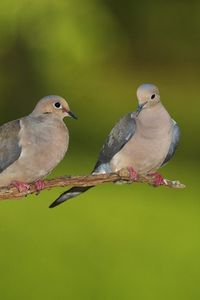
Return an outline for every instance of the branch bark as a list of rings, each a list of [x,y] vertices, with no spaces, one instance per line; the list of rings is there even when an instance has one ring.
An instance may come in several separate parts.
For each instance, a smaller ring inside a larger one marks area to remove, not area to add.
[[[130,181],[130,176],[128,170],[124,169],[116,173],[104,174],[98,174],[82,176],[67,176],[59,177],[52,179],[44,181],[45,185],[45,189],[49,190],[57,187],[78,186],[94,186],[99,185],[104,183],[119,182],[121,181],[127,183],[143,183],[148,184],[152,186],[155,186],[154,182],[154,178],[151,176],[140,176],[134,181]],[[38,193],[34,184],[30,184],[30,189],[27,191],[20,192],[13,186],[0,188],[0,200],[9,199],[17,199],[31,194]],[[178,181],[172,181],[164,178],[164,182],[161,185],[172,188],[184,188],[186,186]]]

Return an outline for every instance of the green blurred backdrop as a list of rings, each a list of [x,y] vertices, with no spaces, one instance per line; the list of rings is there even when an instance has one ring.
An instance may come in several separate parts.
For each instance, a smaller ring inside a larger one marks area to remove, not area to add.
[[[125,113],[135,109],[136,105],[135,90],[140,83],[151,82],[159,86],[164,104],[181,126],[182,132],[181,144],[173,161],[160,172],[172,179],[179,179],[187,185],[186,190],[172,190],[165,188],[154,189],[144,185],[106,185],[98,187],[84,195],[53,210],[48,209],[48,205],[64,190],[59,189],[17,201],[0,201],[0,296],[2,300],[28,299],[113,300],[200,299],[200,242],[199,238],[200,222],[200,206],[198,197],[199,155],[199,120],[200,36],[200,1],[164,1],[64,0],[0,0],[0,110],[1,124],[29,113],[40,98],[49,94],[58,94],[68,99],[72,110],[80,117],[78,121],[66,120],[71,132],[70,148],[66,158],[51,175],[72,174],[87,174],[92,168],[100,148],[111,127]]]

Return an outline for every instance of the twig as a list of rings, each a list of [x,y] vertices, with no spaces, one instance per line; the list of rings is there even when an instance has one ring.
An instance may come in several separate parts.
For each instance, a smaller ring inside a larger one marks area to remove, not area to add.
[[[136,180],[131,182],[129,173],[125,168],[116,173],[104,174],[98,174],[82,176],[67,176],[59,177],[52,179],[44,181],[45,183],[45,189],[49,190],[57,187],[78,186],[94,186],[99,185],[105,183],[113,182],[113,183],[122,181],[128,183],[145,183],[155,187],[153,176],[139,176]],[[24,192],[20,192],[14,187],[4,187],[0,189],[0,200],[7,199],[16,199],[21,198],[30,194],[38,193],[34,184],[30,184],[30,189]],[[161,185],[172,188],[185,188],[185,185],[177,181],[172,181],[164,178],[164,182]]]

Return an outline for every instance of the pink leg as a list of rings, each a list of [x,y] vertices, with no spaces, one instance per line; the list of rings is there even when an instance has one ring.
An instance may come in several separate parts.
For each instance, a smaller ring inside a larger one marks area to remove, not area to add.
[[[128,169],[131,180],[136,181],[138,179],[138,175],[136,171],[135,171],[133,167],[128,167]]]
[[[157,186],[163,185],[164,183],[164,179],[162,175],[158,173],[150,173],[152,174],[148,174],[153,177],[154,181],[154,185]]]
[[[27,192],[29,190],[30,186],[28,183],[26,183],[18,181],[13,181],[11,184],[11,186],[13,186],[17,188],[19,192]]]
[[[44,181],[40,180],[37,180],[34,184],[37,191],[40,191],[44,189],[45,185]]]

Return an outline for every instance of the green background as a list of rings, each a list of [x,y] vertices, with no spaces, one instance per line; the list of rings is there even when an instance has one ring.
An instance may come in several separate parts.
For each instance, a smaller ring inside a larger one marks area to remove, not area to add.
[[[59,194],[63,189],[42,192],[38,197],[34,196],[14,201],[0,201],[0,296],[2,300],[28,299],[32,300],[39,299],[104,300],[188,299],[200,299],[200,228],[199,179],[199,127],[200,91],[199,87],[200,67],[200,1],[163,1],[65,0],[0,0],[0,110],[1,124],[29,113],[40,98],[46,95],[53,94],[61,95],[69,101],[70,107],[79,117],[79,121],[65,120],[71,132],[70,147],[65,159],[50,176],[69,174],[87,174],[92,169],[104,139],[115,122],[124,114],[135,109],[137,104],[135,92],[138,85],[144,82],[154,83],[159,87],[162,101],[174,119],[178,121],[182,131],[182,136],[180,146],[173,161],[160,171],[169,179],[178,179],[188,187],[183,190],[160,188],[156,189],[140,184],[119,186],[110,184],[99,186],[80,197],[51,210],[47,207]]]

